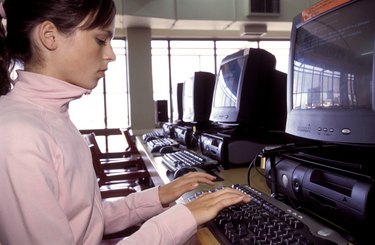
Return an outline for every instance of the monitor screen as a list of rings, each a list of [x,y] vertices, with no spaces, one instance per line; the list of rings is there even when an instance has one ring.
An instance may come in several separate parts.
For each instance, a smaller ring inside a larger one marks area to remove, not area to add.
[[[241,73],[244,67],[245,59],[246,57],[242,56],[237,59],[231,60],[228,62],[221,65],[217,78],[217,82],[214,101],[213,107],[228,107],[237,108],[237,96],[239,89]]]
[[[286,129],[288,133],[310,139],[340,143],[375,144],[375,102],[374,73],[375,17],[374,13],[375,1],[369,0],[349,1],[336,1],[342,3],[330,9],[315,7],[306,11],[295,17],[292,30],[289,73],[288,78],[288,111]]]

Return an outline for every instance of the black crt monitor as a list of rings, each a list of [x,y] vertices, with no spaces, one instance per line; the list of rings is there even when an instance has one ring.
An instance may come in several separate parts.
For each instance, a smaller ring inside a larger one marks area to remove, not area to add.
[[[288,109],[286,127],[286,132],[292,135],[319,141],[347,145],[365,145],[370,146],[375,144],[375,88],[374,84],[375,74],[374,54],[375,38],[375,0],[346,0],[333,2],[330,6],[322,2],[299,14],[294,18],[291,35],[291,41],[289,65],[287,103]]]
[[[268,131],[274,130],[281,131],[285,131],[286,109],[286,74],[276,70],[276,59],[274,55],[264,49],[254,48],[241,50],[225,57],[222,61],[216,80],[210,120],[217,123],[219,127],[232,124],[247,127],[254,131],[261,129]]]
[[[178,121],[182,121],[183,117],[183,83],[178,83],[177,86],[177,105],[178,117]]]
[[[215,82],[215,76],[213,73],[202,71],[196,71],[194,75],[186,79],[183,84],[182,102],[183,116],[182,121],[189,123],[208,123],[211,110],[212,99]]]
[[[181,122],[183,118],[183,107],[182,103],[183,99],[183,83],[181,82],[176,84],[176,90],[173,94],[174,97],[173,98],[172,110],[173,114],[173,120],[171,121],[177,122]]]

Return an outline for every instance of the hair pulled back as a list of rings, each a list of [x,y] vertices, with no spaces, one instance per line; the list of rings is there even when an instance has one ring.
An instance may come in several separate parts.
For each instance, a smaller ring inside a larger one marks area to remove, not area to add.
[[[0,24],[0,95],[4,95],[11,90],[11,81],[9,72],[13,67],[16,62],[24,63],[31,59],[32,55],[32,43],[30,39],[31,32],[35,26],[45,21],[51,21],[60,32],[67,34],[73,33],[77,29],[78,25],[85,21],[79,28],[83,30],[88,30],[107,26],[112,22],[115,17],[116,11],[113,0],[30,0],[26,1],[22,0],[5,0],[3,4],[4,11],[6,15],[6,31],[2,24]]]

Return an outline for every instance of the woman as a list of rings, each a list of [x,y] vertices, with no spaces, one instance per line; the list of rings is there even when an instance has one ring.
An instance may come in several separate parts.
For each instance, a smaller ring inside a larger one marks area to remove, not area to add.
[[[0,244],[98,244],[104,234],[119,231],[140,222],[145,222],[137,232],[120,242],[120,244],[182,244],[196,232],[197,226],[206,222],[215,217],[222,208],[241,202],[248,202],[249,198],[234,190],[228,189],[209,194],[185,205],[168,206],[184,193],[197,187],[199,183],[212,185],[214,177],[203,173],[191,173],[168,184],[130,195],[113,202],[102,202],[91,160],[90,152],[80,133],[69,119],[68,110],[69,102],[91,91],[104,75],[109,62],[114,61],[115,56],[110,43],[114,35],[115,6],[112,0],[6,0],[0,7],[0,15],[6,22],[7,31],[1,24],[0,31],[0,140],[0,177],[2,181],[0,188]],[[23,70],[17,71],[17,78],[12,82],[9,73],[15,64],[22,64]]]

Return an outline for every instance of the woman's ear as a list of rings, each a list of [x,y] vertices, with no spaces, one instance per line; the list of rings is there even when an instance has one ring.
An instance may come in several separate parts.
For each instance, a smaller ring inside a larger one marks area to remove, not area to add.
[[[57,33],[58,33],[56,28],[54,24],[53,23],[49,21],[44,21],[46,22],[42,22],[38,27],[38,35],[40,42],[43,46],[49,50],[55,50],[57,47],[57,39],[56,41]]]

